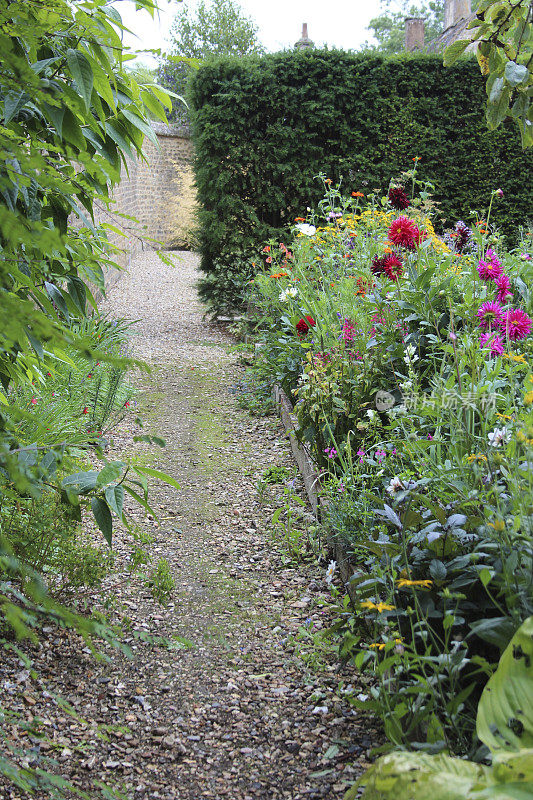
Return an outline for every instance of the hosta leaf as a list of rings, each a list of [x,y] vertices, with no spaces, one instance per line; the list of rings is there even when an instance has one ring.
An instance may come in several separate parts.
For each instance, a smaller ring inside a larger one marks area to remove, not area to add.
[[[516,750],[520,748],[533,748],[533,617],[529,617],[520,627],[503,653],[496,671],[489,680],[482,694],[478,708],[477,721],[477,736],[492,750]]]

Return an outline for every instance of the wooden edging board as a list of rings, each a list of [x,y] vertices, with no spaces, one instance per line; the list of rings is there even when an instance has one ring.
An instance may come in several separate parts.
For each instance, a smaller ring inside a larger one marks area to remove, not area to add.
[[[292,451],[302,477],[310,504],[316,517],[326,528],[328,549],[336,563],[342,580],[348,592],[352,596],[350,581],[353,571],[348,551],[341,539],[335,536],[327,524],[326,502],[321,493],[320,476],[308,452],[296,436],[298,425],[291,402],[282,388],[276,385],[273,389],[272,396],[290,443]]]

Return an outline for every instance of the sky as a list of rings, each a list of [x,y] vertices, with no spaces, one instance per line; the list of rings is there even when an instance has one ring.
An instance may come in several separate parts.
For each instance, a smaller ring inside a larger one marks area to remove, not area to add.
[[[307,22],[309,37],[316,45],[326,44],[344,49],[355,49],[370,37],[366,28],[371,18],[379,14],[380,0],[334,0],[331,5],[323,0],[237,0],[245,14],[253,19],[259,28],[259,38],[268,51],[275,51],[286,48],[291,48],[301,35],[302,23]],[[184,6],[194,8],[198,0],[159,0],[161,12],[159,18],[152,21],[147,11],[136,12],[133,3],[122,0],[115,4],[121,14],[123,21],[135,35],[125,35],[125,43],[132,48],[139,50],[154,48],[165,50],[168,45],[168,35],[173,16]],[[156,63],[150,55],[144,55],[141,60],[148,64]]]

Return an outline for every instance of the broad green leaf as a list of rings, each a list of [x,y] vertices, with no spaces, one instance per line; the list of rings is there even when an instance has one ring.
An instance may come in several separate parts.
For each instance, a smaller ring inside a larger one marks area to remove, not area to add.
[[[125,491],[122,485],[113,486],[107,487],[105,491],[105,498],[110,509],[120,518],[122,517]]]
[[[520,627],[503,653],[496,671],[489,680],[483,691],[478,708],[476,729],[479,739],[493,751],[504,750],[516,750],[522,748],[533,748],[533,617],[529,617]]]
[[[475,763],[452,758],[445,755],[430,755],[404,752],[395,752],[379,758],[375,763],[344,796],[344,800],[355,800],[361,788],[365,787],[362,796],[365,800],[427,800],[432,797],[436,800],[465,800],[474,786],[490,786],[493,782],[489,768]]]
[[[111,547],[112,537],[112,518],[110,510],[107,504],[102,498],[94,497],[91,501],[91,508],[97,524],[107,542]]]
[[[123,462],[109,462],[99,471],[97,482],[99,486],[103,486],[117,480],[122,474],[124,466]]]
[[[467,47],[470,43],[469,39],[464,40],[459,40],[455,42],[446,48],[444,55],[444,66],[449,66],[455,62],[464,52]]]
[[[91,103],[91,97],[93,86],[93,73],[91,65],[86,56],[78,50],[70,49],[67,52],[67,62],[72,75],[84,100],[86,110],[89,111]]]
[[[516,626],[510,617],[494,617],[496,618],[478,620],[470,624],[470,628],[474,634],[483,640],[497,646],[502,651],[506,648],[516,630]]]
[[[524,65],[520,65],[513,61],[508,61],[505,67],[504,75],[505,79],[511,86],[515,87],[522,83],[525,83],[529,77],[529,69]]]

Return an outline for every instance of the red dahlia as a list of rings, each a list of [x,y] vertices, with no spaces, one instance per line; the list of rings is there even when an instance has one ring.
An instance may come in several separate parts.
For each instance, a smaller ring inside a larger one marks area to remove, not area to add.
[[[402,210],[406,209],[409,205],[409,200],[406,194],[403,186],[397,186],[389,188],[388,197],[390,202],[393,207],[397,209]]]
[[[393,221],[389,229],[388,237],[393,244],[404,247],[413,251],[425,237],[425,233],[421,232],[414,222],[406,216],[401,216]]]
[[[376,275],[378,275],[384,272],[385,262],[385,257],[380,257],[377,255],[373,257],[371,267],[371,272]]]
[[[315,326],[316,324],[315,320],[309,315],[304,318],[300,319],[296,325],[296,330],[300,336],[305,336],[308,332],[310,328]]]
[[[403,272],[403,260],[401,256],[393,252],[392,254],[385,256],[383,260],[383,270],[390,280],[397,281]]]

